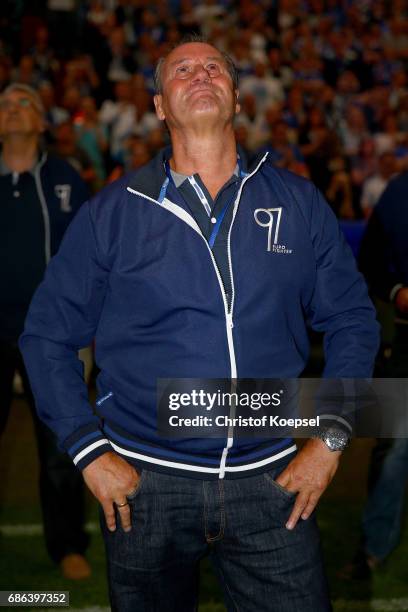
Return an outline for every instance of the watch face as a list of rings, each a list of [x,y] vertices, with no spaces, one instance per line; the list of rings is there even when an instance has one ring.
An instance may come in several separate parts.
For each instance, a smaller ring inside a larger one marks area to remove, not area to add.
[[[334,451],[339,450],[344,450],[348,444],[349,440],[347,434],[342,431],[332,429],[325,432],[323,439],[326,444],[330,450]]]

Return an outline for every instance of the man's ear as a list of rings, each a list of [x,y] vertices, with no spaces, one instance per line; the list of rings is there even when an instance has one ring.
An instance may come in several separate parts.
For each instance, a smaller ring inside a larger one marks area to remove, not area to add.
[[[241,108],[241,107],[238,101],[239,99],[239,91],[237,88],[235,91],[236,100],[235,109],[235,114],[238,114],[240,112]]]
[[[165,120],[165,116],[162,105],[162,95],[160,94],[156,94],[153,99],[157,116],[159,120],[163,121]]]

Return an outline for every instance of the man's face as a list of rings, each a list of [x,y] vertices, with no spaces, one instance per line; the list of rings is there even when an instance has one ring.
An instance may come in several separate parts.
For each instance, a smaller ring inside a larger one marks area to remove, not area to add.
[[[231,77],[226,63],[219,51],[210,45],[203,43],[188,43],[177,48],[168,55],[162,67],[162,94],[156,95],[154,99],[157,115],[160,120],[165,120],[169,129],[176,128],[185,128],[198,122],[203,123],[209,121],[224,124],[232,122],[234,115],[240,110],[237,101],[238,92],[234,91]]]
[[[21,135],[40,134],[44,129],[44,123],[41,114],[35,105],[30,95],[23,91],[16,90],[4,95],[0,99],[0,133],[3,138],[14,135]]]

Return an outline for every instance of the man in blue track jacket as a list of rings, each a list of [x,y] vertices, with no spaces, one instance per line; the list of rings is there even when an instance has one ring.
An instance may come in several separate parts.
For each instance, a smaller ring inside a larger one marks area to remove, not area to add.
[[[32,296],[42,279],[49,260],[57,251],[65,231],[80,206],[88,197],[86,186],[77,172],[66,162],[41,151],[40,138],[44,128],[44,112],[39,94],[26,84],[13,83],[2,92],[0,98],[0,130],[2,145],[0,160],[0,188],[1,196],[0,245],[1,278],[0,295],[0,436],[6,425],[12,401],[13,379],[16,370],[20,372],[26,397],[33,411],[40,466],[40,494],[46,546],[50,557],[60,565],[64,576],[73,579],[86,578],[90,573],[90,567],[83,555],[87,547],[88,537],[84,530],[84,488],[82,480],[65,454],[58,450],[55,437],[47,425],[38,419],[22,358],[17,345]]]
[[[28,368],[41,417],[52,427],[103,508],[105,519],[102,524],[108,556],[111,604],[114,611],[191,611],[196,609],[198,561],[209,553],[220,578],[229,610],[327,611],[330,607],[313,509],[335,473],[345,441],[343,435],[324,434],[308,441],[298,454],[292,439],[236,440],[232,431],[226,438],[166,439],[157,435],[156,379],[297,378],[306,365],[309,349],[307,325],[325,333],[326,378],[370,377],[378,342],[378,328],[365,285],[329,207],[311,182],[270,165],[266,155],[249,170],[238,156],[232,122],[239,109],[236,73],[230,58],[207,43],[196,41],[180,44],[159,62],[156,73],[156,113],[170,131],[171,147],[146,166],[106,188],[79,211],[34,298],[20,344]],[[99,374],[96,412],[90,406],[76,352],[95,338]]]

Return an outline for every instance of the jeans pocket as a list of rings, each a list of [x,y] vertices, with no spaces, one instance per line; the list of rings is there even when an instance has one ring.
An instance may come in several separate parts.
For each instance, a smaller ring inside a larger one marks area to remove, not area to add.
[[[137,498],[141,491],[143,485],[146,479],[146,477],[147,473],[145,469],[141,469],[139,477],[137,484],[135,488],[131,493],[131,494],[126,496],[127,500],[130,502],[132,502]]]
[[[266,481],[271,485],[272,485],[275,490],[286,497],[288,499],[293,499],[296,497],[296,493],[290,491],[284,488],[284,487],[275,481],[274,476],[276,477],[275,470],[273,470],[272,473],[266,472],[263,475]]]

